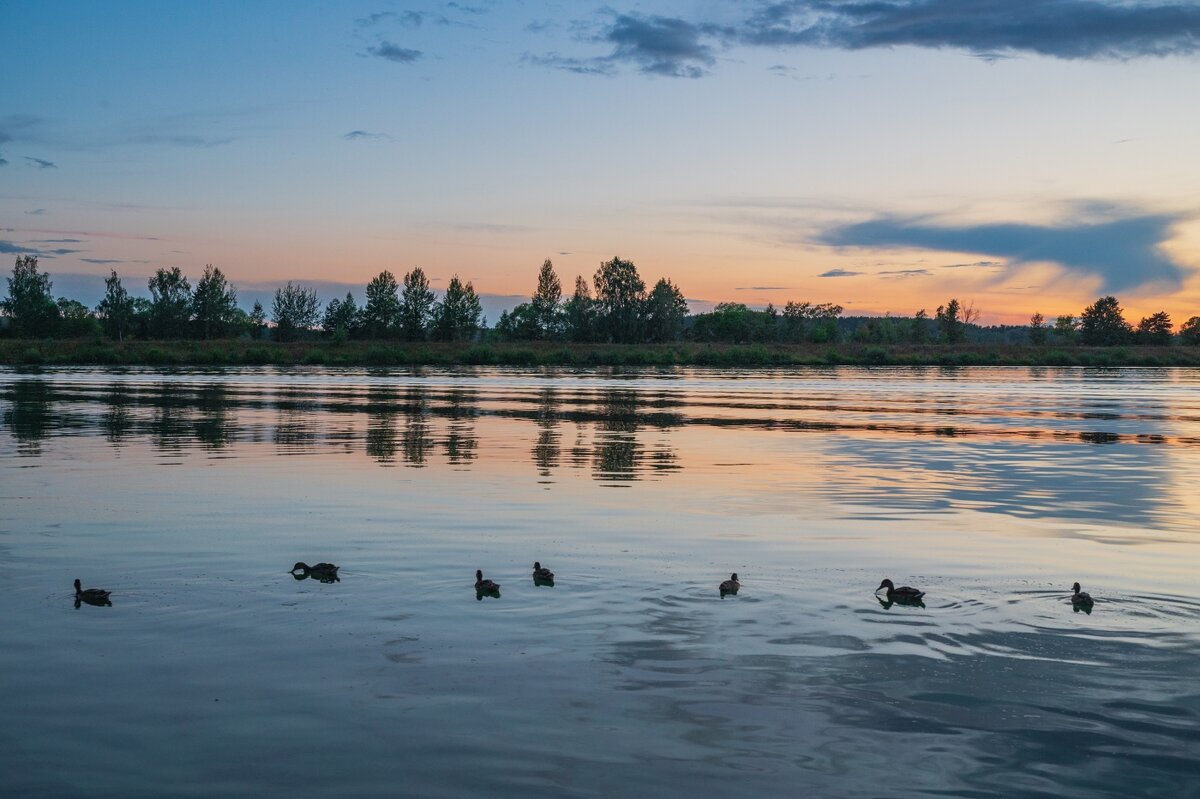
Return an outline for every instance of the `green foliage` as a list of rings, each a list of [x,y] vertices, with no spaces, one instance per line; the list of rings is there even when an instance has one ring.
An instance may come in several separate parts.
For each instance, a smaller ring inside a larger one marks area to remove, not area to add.
[[[429,286],[429,282],[421,267],[416,267],[404,276],[404,288],[400,300],[398,317],[401,336],[408,341],[420,341],[425,339],[433,311],[435,297]]]
[[[105,332],[110,337],[122,342],[134,323],[135,306],[127,291],[123,287],[116,271],[112,270],[110,276],[105,279],[105,296],[98,305],[96,310]]]
[[[59,317],[58,334],[67,338],[76,338],[94,336],[98,331],[98,324],[96,318],[88,308],[79,301],[61,297],[56,303],[57,313]]]
[[[251,312],[248,315],[248,322],[250,326],[250,335],[255,340],[261,339],[266,328],[266,313],[260,301],[256,300],[253,305]]]
[[[390,271],[385,270],[370,281],[366,289],[366,305],[362,312],[361,326],[368,337],[377,339],[394,336],[400,331],[400,300],[398,295],[399,287],[395,277]]]
[[[1132,330],[1129,324],[1124,318],[1117,299],[1111,295],[1099,299],[1083,311],[1080,318],[1080,339],[1083,344],[1089,346],[1114,346],[1127,343],[1131,338]]]
[[[645,321],[645,337],[647,341],[660,343],[672,341],[679,337],[688,308],[682,292],[669,279],[663,278],[657,282],[647,298],[644,315]]]
[[[567,339],[577,342],[594,341],[597,324],[598,309],[585,278],[577,276],[573,297],[565,303],[563,309],[564,332]]]
[[[159,268],[147,283],[151,295],[149,325],[149,332],[152,337],[165,339],[187,337],[191,314],[192,300],[190,283],[177,266],[170,269]]]
[[[1182,342],[1186,345],[1191,346],[1200,346],[1200,316],[1193,316],[1188,319],[1180,328],[1179,334]]]
[[[52,286],[48,273],[39,272],[37,256],[18,255],[11,275],[8,279],[8,295],[0,304],[0,308],[12,321],[12,333],[18,337],[40,337],[52,335],[58,326],[59,318],[58,308],[50,293]]]
[[[482,315],[481,305],[471,282],[463,284],[456,274],[451,278],[441,302],[435,305],[433,312],[432,330],[434,339],[445,341],[468,341],[473,339],[478,332]]]
[[[326,308],[322,322],[322,330],[336,341],[343,342],[353,336],[357,336],[362,328],[362,321],[365,314],[359,310],[352,294],[347,292],[345,299],[341,300],[335,298],[330,301]]]
[[[562,331],[561,284],[554,270],[550,259],[546,259],[539,272],[537,288],[530,302],[538,331],[538,338],[550,340],[559,337]]]
[[[909,340],[914,343],[921,344],[927,343],[930,337],[929,332],[929,320],[928,315],[925,309],[920,309],[914,316],[910,323],[910,331]]]
[[[221,270],[208,263],[196,287],[191,299],[191,313],[195,324],[203,339],[207,339],[228,336],[237,317],[237,299],[236,290],[229,284]]]
[[[1036,346],[1041,346],[1045,344],[1047,340],[1048,329],[1046,325],[1044,316],[1040,312],[1036,312],[1030,317],[1029,334],[1030,343]]]
[[[951,298],[945,306],[939,306],[936,311],[936,319],[940,338],[944,343],[955,344],[959,343],[965,338],[965,325],[960,315],[962,307],[956,298]]]
[[[598,330],[600,339],[620,343],[636,343],[642,339],[642,313],[645,300],[645,285],[632,262],[615,257],[611,260],[602,263],[593,278],[598,306]]]
[[[272,316],[275,323],[275,337],[281,341],[293,341],[316,325],[319,315],[319,302],[314,288],[298,286],[289,281],[285,287],[276,290],[273,302]]]
[[[1079,326],[1078,321],[1073,315],[1061,315],[1056,318],[1053,330],[1054,335],[1061,343],[1072,344],[1077,341],[1079,334]]]
[[[1135,340],[1138,345],[1165,346],[1170,344],[1173,326],[1169,314],[1165,311],[1161,311],[1141,319],[1136,329]]]

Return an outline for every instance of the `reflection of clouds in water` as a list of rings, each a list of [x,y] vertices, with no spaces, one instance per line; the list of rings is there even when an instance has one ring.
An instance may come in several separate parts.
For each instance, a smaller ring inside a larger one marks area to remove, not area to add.
[[[875,509],[851,516],[872,518],[899,511],[937,512],[965,508],[1026,518],[1061,519],[1143,526],[1148,524],[1174,526],[1181,510],[1164,486],[1169,482],[1172,465],[1167,447],[1131,444],[1101,446],[1032,442],[997,441],[983,442],[829,438],[822,452],[823,488],[838,502]]]

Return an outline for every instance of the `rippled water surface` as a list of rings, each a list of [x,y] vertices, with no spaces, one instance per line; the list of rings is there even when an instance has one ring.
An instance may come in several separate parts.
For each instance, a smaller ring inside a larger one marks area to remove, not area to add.
[[[1200,789],[1200,372],[1184,370],[860,369],[730,372],[271,370],[178,371],[66,369],[0,373],[0,581],[4,604],[0,658],[0,794],[18,796],[469,796],[661,796],[726,795],[1198,797]],[[924,607],[888,605],[871,593],[884,576],[927,590]],[[292,579],[294,561],[340,564],[340,583]],[[111,607],[74,606],[73,578],[112,591]],[[1097,598],[1089,614],[1066,599],[1076,579]],[[499,598],[475,595],[475,568],[502,584]],[[554,587],[533,585],[534,559],[558,573]],[[722,599],[716,585],[736,570],[742,592]]]

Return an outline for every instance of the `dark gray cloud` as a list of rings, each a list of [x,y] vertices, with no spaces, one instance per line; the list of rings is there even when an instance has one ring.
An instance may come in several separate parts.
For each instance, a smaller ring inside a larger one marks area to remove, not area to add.
[[[100,265],[119,264],[124,262],[123,260],[115,259],[85,258],[79,259],[84,262]]]
[[[41,240],[34,240],[34,243],[40,243],[44,244],[49,243],[59,244],[66,243],[84,243],[84,240],[73,238],[67,238],[63,239]]]
[[[539,55],[527,53],[523,55],[521,61],[527,64],[563,70],[579,74],[600,75],[608,76],[616,73],[614,67],[607,59],[599,58],[581,58],[564,56],[556,52]]]
[[[362,130],[353,130],[345,134],[341,137],[347,141],[389,141],[393,139],[388,133],[375,133]]]
[[[541,55],[525,54],[523,62],[585,74],[611,75],[618,64],[631,64],[644,74],[688,78],[700,78],[707,74],[715,62],[714,37],[724,30],[714,25],[690,22],[679,18],[630,14],[617,14],[595,34],[585,38],[589,41],[611,46],[609,54],[593,57],[564,56],[556,53]]]
[[[879,276],[889,278],[906,278],[931,275],[931,273],[928,269],[920,268],[914,268],[910,269],[890,270],[875,273]]]
[[[377,57],[397,63],[407,64],[415,62],[423,55],[422,51],[413,49],[403,48],[391,42],[384,40],[377,45],[368,49],[368,53]]]
[[[783,290],[788,290],[792,287],[782,286],[752,286],[748,287],[735,287],[735,291],[760,291]]]
[[[749,44],[775,46],[813,46],[849,49],[901,46],[963,49],[992,60],[1016,53],[1034,53],[1064,59],[1111,58],[1121,59],[1194,53],[1200,50],[1200,4],[1189,2],[1109,2],[1105,0],[788,0],[762,5],[743,25],[739,38]]]
[[[355,21],[359,27],[371,27],[386,22],[395,22],[405,27],[414,28],[420,27],[428,15],[426,12],[410,10],[395,12],[388,11],[372,13]]]
[[[48,169],[57,168],[57,165],[53,162],[40,158],[28,156],[24,156],[24,160],[27,161],[30,165],[40,169]]]
[[[14,244],[13,242],[6,240],[0,240],[0,254],[38,254],[37,250]]]
[[[221,146],[231,143],[235,140],[233,136],[224,135],[216,136],[207,136],[184,133],[148,133],[137,135],[131,138],[131,142],[142,144],[161,144],[191,148],[209,148]]]
[[[46,209],[42,208],[38,208],[34,209],[31,209],[24,212],[26,215],[41,216],[46,214]]]
[[[1126,213],[1113,219],[1112,209],[1107,209],[1109,218],[1102,221],[1068,222],[1055,226],[1008,223],[969,225],[942,224],[923,218],[887,216],[859,223],[840,226],[826,230],[818,237],[821,243],[839,247],[882,248],[916,248],[948,252],[971,253],[1003,258],[1014,264],[1052,262],[1078,274],[1101,277],[1103,291],[1120,291],[1158,283],[1173,287],[1181,286],[1184,270],[1163,251],[1161,245],[1170,238],[1173,227],[1186,218],[1180,215]],[[1101,205],[1090,210],[1105,210]]]
[[[864,274],[864,273],[856,271],[852,271],[839,268],[835,268],[819,274],[818,277],[825,278],[847,277],[854,276],[858,276]]]
[[[1001,261],[986,260],[967,263],[944,264],[940,267],[946,269],[969,268],[1001,268],[1005,266],[1005,263]]]
[[[9,163],[7,159],[4,158],[2,154],[0,154],[0,166],[5,166]]]

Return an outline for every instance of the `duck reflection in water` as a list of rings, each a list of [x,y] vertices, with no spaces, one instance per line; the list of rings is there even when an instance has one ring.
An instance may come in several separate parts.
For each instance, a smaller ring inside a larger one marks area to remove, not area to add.
[[[533,581],[535,586],[539,586],[554,587],[554,573],[547,568],[541,566],[540,562],[535,562],[533,566]]]
[[[477,570],[475,586],[477,600],[481,601],[486,596],[494,598],[500,598],[500,585],[489,579],[484,579],[481,570]]]
[[[75,598],[74,605],[76,609],[80,608],[82,604],[87,604],[95,606],[107,606],[111,608],[112,604],[109,598],[111,592],[96,588],[82,589],[80,580],[76,578],[74,582],[75,594]]]
[[[303,562],[297,562],[290,571],[294,579],[298,581],[310,578],[316,579],[323,583],[341,582],[338,573],[339,567],[329,563],[320,563],[310,566]]]

